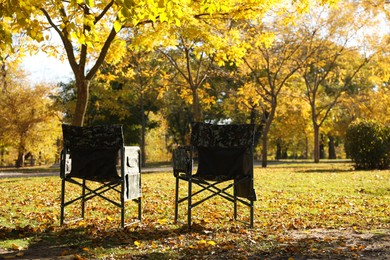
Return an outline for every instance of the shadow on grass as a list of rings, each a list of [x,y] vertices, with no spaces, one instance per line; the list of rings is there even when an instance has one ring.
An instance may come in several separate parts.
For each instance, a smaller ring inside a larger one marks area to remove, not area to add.
[[[29,241],[28,249],[20,250],[16,247],[5,251],[0,251],[0,259],[76,259],[80,256],[83,259],[95,258],[91,253],[94,249],[99,248],[102,252],[111,250],[120,252],[120,248],[126,246],[135,247],[136,240],[140,243],[148,243],[148,241],[153,241],[174,238],[178,236],[189,232],[188,228],[184,227],[171,229],[158,227],[143,227],[135,228],[131,227],[111,229],[106,230],[98,226],[90,225],[89,226],[72,228],[65,227],[61,228],[57,226],[42,227],[38,229],[30,227],[19,228],[12,228],[0,227],[0,236],[2,242],[6,241],[21,240]]]
[[[334,168],[336,169],[328,168],[323,168],[319,169],[310,169],[302,171],[298,171],[301,173],[345,173],[353,171],[353,169],[340,169]]]
[[[38,230],[30,227],[11,229],[0,227],[1,238],[5,240],[22,239],[30,239],[30,244],[26,250],[19,251],[19,257],[16,251],[0,252],[0,259],[98,259],[97,249],[106,257],[112,254],[109,259],[287,259],[291,258],[296,259],[353,259],[357,258],[370,259],[388,259],[390,242],[389,230],[375,234],[360,234],[353,231],[343,232],[329,230],[297,231],[292,231],[282,234],[268,234],[261,230],[252,231],[237,238],[233,234],[239,234],[247,229],[236,228],[216,229],[205,228],[201,225],[194,225],[190,233],[187,226],[144,226],[105,230],[98,226],[91,225],[83,227],[49,227]],[[205,234],[226,234],[226,239],[215,244],[208,243],[204,240]],[[152,245],[158,242],[160,246],[153,249],[138,248],[137,244]],[[188,240],[179,247],[179,242],[184,239]],[[254,239],[253,234],[261,234]],[[169,242],[175,240],[175,245]]]

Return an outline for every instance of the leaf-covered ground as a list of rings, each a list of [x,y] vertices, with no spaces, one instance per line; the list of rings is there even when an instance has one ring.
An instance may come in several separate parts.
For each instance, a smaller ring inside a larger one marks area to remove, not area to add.
[[[119,210],[97,198],[88,202],[86,218],[59,227],[60,177],[51,177],[0,179],[1,192],[0,197],[0,258],[7,259],[355,259],[390,259],[390,171],[352,171],[351,165],[345,163],[295,164],[274,164],[265,169],[257,168],[255,172],[255,183],[258,199],[255,205],[255,229],[249,229],[244,223],[233,221],[232,204],[215,197],[193,210],[193,228],[190,232],[185,224],[173,222],[174,206],[174,178],[171,173],[143,174],[143,222],[119,229]],[[66,220],[75,219],[80,213],[79,204],[66,209]],[[136,215],[135,203],[128,202],[126,218],[130,222]],[[249,220],[246,208],[240,207],[242,220]],[[184,204],[180,209],[180,220],[185,220],[186,208]],[[80,192],[77,187],[70,187],[74,196]],[[186,186],[181,187],[184,195]]]

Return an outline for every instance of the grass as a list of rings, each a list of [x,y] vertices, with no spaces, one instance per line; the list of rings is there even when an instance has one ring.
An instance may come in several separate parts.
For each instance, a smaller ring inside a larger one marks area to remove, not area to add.
[[[278,259],[280,257],[324,257],[336,254],[340,257],[353,257],[366,254],[387,253],[386,249],[368,250],[371,242],[379,241],[386,244],[390,231],[390,171],[353,171],[350,163],[298,163],[288,162],[255,169],[255,186],[258,198],[255,204],[255,229],[248,229],[243,223],[233,221],[232,205],[216,197],[193,210],[193,231],[189,232],[184,224],[173,223],[174,205],[174,178],[171,173],[143,174],[143,218],[142,223],[119,229],[119,210],[98,199],[87,202],[87,214],[84,220],[67,224],[59,228],[60,178],[54,177],[0,179],[2,189],[0,215],[0,256],[19,257],[15,254],[22,254],[31,258],[42,258],[68,255],[83,259],[130,258],[168,259],[187,258],[209,258],[213,259],[230,258]],[[344,236],[345,232],[333,234],[334,230],[339,231],[347,231],[349,236],[372,234],[369,240],[350,241]],[[66,209],[66,218],[71,219],[80,214],[77,205]],[[129,202],[127,206],[127,220],[136,216],[135,204]],[[332,234],[325,236],[310,236],[313,230]],[[186,206],[180,207],[180,220],[185,220]],[[249,216],[244,207],[241,216],[243,220],[248,220]],[[70,187],[74,197],[80,191],[75,187]],[[185,183],[180,188],[184,196]]]

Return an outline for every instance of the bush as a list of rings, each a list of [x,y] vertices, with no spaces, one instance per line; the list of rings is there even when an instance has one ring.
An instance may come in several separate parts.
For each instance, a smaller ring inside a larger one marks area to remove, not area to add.
[[[363,169],[367,170],[376,169],[388,169],[390,165],[390,128],[380,123],[373,121],[358,121],[351,124],[348,128],[346,134],[346,142],[345,147],[347,155],[352,159],[355,164],[355,169]]]

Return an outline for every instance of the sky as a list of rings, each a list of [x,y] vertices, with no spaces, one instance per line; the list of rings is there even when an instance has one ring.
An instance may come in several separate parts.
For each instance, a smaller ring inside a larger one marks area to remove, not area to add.
[[[56,59],[54,57],[50,57],[44,53],[41,52],[36,55],[32,56],[27,56],[24,61],[23,66],[29,75],[29,79],[34,83],[51,83],[68,82],[74,78],[74,77],[69,64]]]

